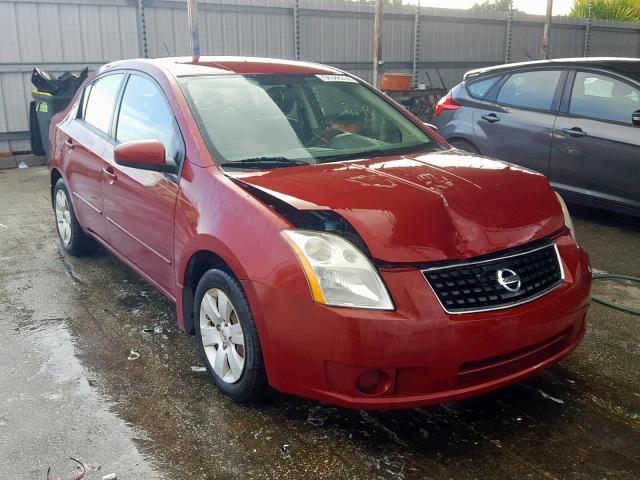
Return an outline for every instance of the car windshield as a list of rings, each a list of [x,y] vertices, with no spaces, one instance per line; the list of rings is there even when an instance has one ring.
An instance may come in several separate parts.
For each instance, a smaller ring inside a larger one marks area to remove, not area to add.
[[[335,161],[357,158],[417,152],[438,149],[442,147],[385,100],[351,77],[343,75],[319,75],[297,74],[288,75],[261,74],[257,75],[224,75],[191,77],[180,79],[194,114],[212,150],[214,159],[225,168],[275,168]]]

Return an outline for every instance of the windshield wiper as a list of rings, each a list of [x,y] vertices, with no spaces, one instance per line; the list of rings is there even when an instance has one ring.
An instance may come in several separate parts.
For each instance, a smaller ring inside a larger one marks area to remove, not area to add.
[[[437,149],[436,143],[428,142],[410,146],[404,146],[388,149],[374,149],[339,155],[317,157],[320,163],[363,158],[383,157],[392,155],[416,153],[429,149]]]
[[[230,162],[226,162],[219,164],[223,167],[246,168],[254,168],[258,169],[267,168],[280,168],[294,166],[310,165],[309,163],[302,160],[292,159],[285,157],[256,157],[254,158],[248,158]]]

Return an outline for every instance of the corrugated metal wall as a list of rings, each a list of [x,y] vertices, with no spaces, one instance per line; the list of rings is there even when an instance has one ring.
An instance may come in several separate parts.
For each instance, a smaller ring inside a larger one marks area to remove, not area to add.
[[[149,57],[189,54],[189,46],[185,0],[0,0],[0,152],[29,150],[27,110],[31,95],[30,72],[37,65],[54,72],[79,71],[85,66],[95,67],[110,60],[143,56],[145,35]],[[201,44],[203,54],[257,55],[292,59],[296,57],[295,18],[298,18],[300,59],[326,63],[343,68],[371,81],[373,6],[365,2],[334,0],[199,0]],[[432,84],[439,85],[441,76],[447,88],[458,82],[469,68],[504,63],[507,37],[507,14],[428,8],[422,8],[420,18],[419,65],[420,82],[425,82],[428,73]],[[411,71],[414,47],[415,6],[386,6],[383,27],[383,57],[388,71]],[[591,56],[640,56],[640,24],[594,22],[591,29]],[[515,14],[512,23],[511,62],[537,58],[543,27],[543,17]],[[557,58],[584,55],[586,22],[578,19],[554,17],[551,42],[552,55]],[[143,4],[144,30],[141,14],[139,4]]]

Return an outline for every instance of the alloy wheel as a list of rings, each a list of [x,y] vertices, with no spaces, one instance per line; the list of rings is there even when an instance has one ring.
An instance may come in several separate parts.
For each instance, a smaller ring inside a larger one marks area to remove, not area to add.
[[[59,189],[56,194],[55,201],[55,214],[59,235],[65,248],[70,244],[72,235],[71,213],[67,196],[63,190]]]
[[[228,296],[220,289],[212,288],[205,293],[202,299],[200,310],[200,330],[202,345],[208,361],[217,377],[227,383],[236,383],[242,375],[244,368],[246,351],[243,331],[236,310]]]

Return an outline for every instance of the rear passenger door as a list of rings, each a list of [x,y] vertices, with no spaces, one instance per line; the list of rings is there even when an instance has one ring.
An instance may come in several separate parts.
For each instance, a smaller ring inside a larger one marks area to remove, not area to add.
[[[113,148],[110,132],[115,105],[124,75],[120,72],[102,75],[86,86],[82,96],[76,118],[61,127],[65,140],[62,148],[66,167],[65,174],[76,214],[84,229],[108,241],[103,202],[102,185],[104,158],[110,155]]]
[[[487,99],[488,103],[474,110],[474,131],[478,147],[485,155],[515,163],[548,175],[552,132],[557,111],[559,107],[561,91],[560,86],[566,72],[558,69],[539,69],[537,70],[517,71],[506,75],[492,90]]]
[[[562,106],[562,110],[557,117],[552,148],[550,179],[556,188],[578,200],[590,199],[611,204],[620,204],[640,209],[640,127],[632,123],[633,113],[640,110],[640,88],[627,80],[601,71],[578,70],[570,76]]]

